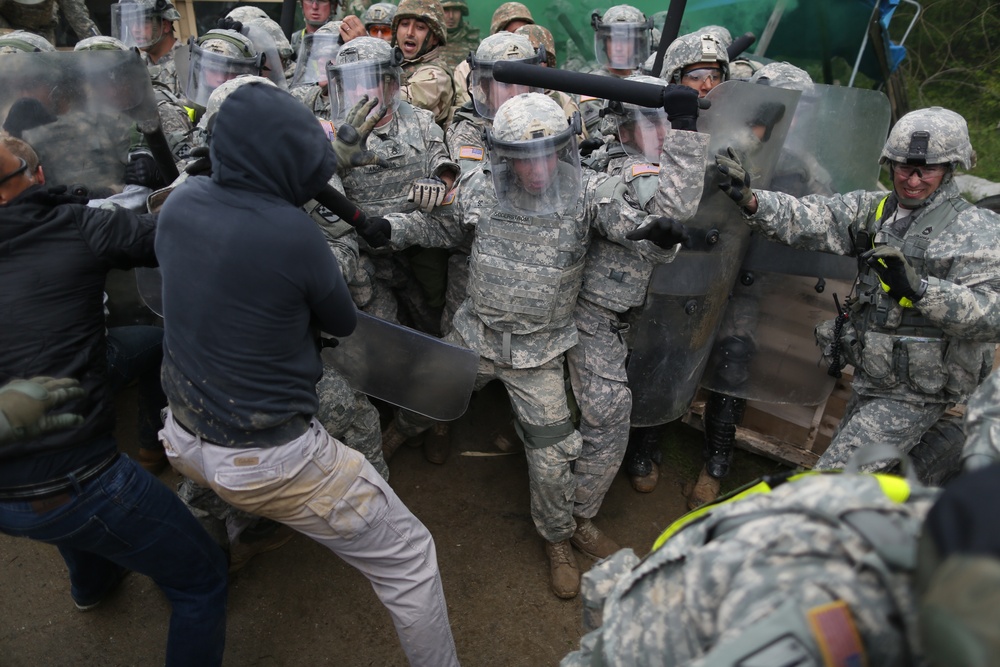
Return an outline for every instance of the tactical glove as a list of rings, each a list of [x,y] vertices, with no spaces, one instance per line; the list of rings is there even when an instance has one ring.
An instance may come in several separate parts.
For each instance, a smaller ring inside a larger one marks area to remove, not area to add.
[[[348,113],[346,120],[336,128],[336,137],[333,144],[338,163],[338,172],[343,173],[354,167],[372,165],[387,167],[389,163],[385,159],[366,149],[367,139],[374,127],[387,114],[387,108],[383,106],[376,114],[370,115],[372,111],[379,103],[378,97],[371,100],[365,94]]]
[[[387,219],[381,217],[367,218],[364,223],[358,228],[359,235],[373,248],[377,248],[385,246],[389,244],[391,237],[391,225]]]
[[[0,388],[0,410],[7,419],[12,429],[10,434],[0,433],[0,439],[35,437],[43,433],[67,428],[83,423],[83,417],[73,414],[65,414],[46,416],[47,411],[70,400],[84,396],[86,392],[75,379],[69,378],[56,379],[48,377],[36,377],[29,380],[14,380]]]
[[[742,208],[747,208],[752,201],[754,195],[750,182],[750,174],[745,170],[737,153],[733,148],[729,147],[726,155],[720,152],[715,159],[719,177],[717,182],[720,188],[735,202]]]
[[[125,185],[137,185],[147,187],[151,189],[157,189],[165,185],[164,180],[156,163],[152,156],[144,152],[137,152],[130,155],[125,170],[124,181]]]
[[[416,203],[421,210],[429,212],[439,205],[443,202],[448,189],[444,181],[436,177],[417,179],[411,186],[407,196],[407,201]]]
[[[661,216],[653,218],[641,226],[627,233],[626,238],[630,240],[649,240],[661,248],[671,248],[678,244],[687,244],[690,238],[687,228],[682,224],[670,218]]]
[[[184,171],[191,176],[211,176],[212,172],[212,166],[210,156],[210,148],[207,146],[199,146],[190,151],[189,156],[194,159],[185,167]]]
[[[597,149],[604,145],[605,142],[599,137],[591,137],[581,141],[579,144],[579,150],[581,157],[587,157],[593,153]]]
[[[878,276],[884,291],[899,302],[902,307],[911,307],[924,296],[927,288],[927,281],[921,277],[899,249],[889,246],[881,246],[865,252],[860,257]]]
[[[697,131],[697,120],[699,113],[699,100],[698,91],[686,86],[678,84],[668,84],[662,96],[663,106],[671,123],[672,129],[678,130]]]
[[[57,121],[57,117],[49,112],[41,102],[34,98],[19,98],[11,106],[1,128],[9,134],[20,139],[25,131]]]

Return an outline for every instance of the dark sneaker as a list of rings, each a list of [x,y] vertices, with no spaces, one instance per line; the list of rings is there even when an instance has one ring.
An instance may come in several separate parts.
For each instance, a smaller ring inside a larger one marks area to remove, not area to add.
[[[95,598],[86,600],[79,600],[73,598],[74,605],[80,612],[87,612],[97,607],[112,596],[126,576],[131,572],[128,569],[117,565],[118,569],[113,579],[104,592]]]
[[[451,443],[449,435],[449,425],[445,422],[437,422],[427,434],[423,446],[423,451],[426,461],[440,465],[445,463],[449,456],[451,447]]]
[[[241,533],[237,541],[229,546],[229,573],[231,574],[241,569],[256,555],[277,549],[286,544],[295,534],[294,530],[282,524],[268,520],[262,520]]]

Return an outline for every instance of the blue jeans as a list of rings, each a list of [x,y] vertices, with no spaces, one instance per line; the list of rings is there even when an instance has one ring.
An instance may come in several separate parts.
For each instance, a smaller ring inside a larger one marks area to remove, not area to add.
[[[151,577],[171,602],[172,609],[166,652],[167,666],[221,665],[224,646],[226,621],[227,567],[225,556],[178,498],[163,484],[130,459],[122,455],[106,472],[69,490],[70,502],[49,511],[36,512],[30,501],[0,501],[0,531],[13,536],[26,537],[57,546],[69,569],[72,597],[79,602],[100,600],[117,582],[122,567]]]
[[[139,445],[143,449],[162,450],[157,434],[161,426],[160,411],[168,404],[160,382],[160,368],[162,360],[162,342],[164,331],[161,327],[136,325],[110,328],[107,335],[107,359],[109,387],[112,395],[118,394],[133,382],[137,382],[138,406],[137,426]]]

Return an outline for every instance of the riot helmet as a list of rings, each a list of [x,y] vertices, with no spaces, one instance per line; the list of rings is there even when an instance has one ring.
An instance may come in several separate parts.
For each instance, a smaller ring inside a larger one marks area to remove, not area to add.
[[[109,109],[119,112],[154,113],[152,96],[153,92],[150,86],[136,85],[138,81],[144,84],[148,74],[138,55],[138,47],[129,47],[116,38],[108,36],[93,36],[80,41],[74,47],[74,52],[88,52],[73,63],[79,73],[80,83],[85,83],[90,90],[90,102],[99,110],[105,111]]]
[[[496,81],[493,77],[493,66],[498,61],[515,61],[527,64],[540,64],[544,59],[543,50],[533,48],[529,39],[524,36],[506,32],[502,32],[489,36],[482,41],[476,51],[469,56],[468,61],[470,68],[470,84],[469,93],[473,100],[476,112],[483,118],[492,119],[500,105],[514,96],[528,92],[543,92],[540,88],[514,84],[507,84]]]
[[[261,17],[255,15],[245,19],[237,19],[231,15],[239,9],[256,9],[252,7],[238,7],[231,12],[229,17],[240,21],[244,27],[251,26],[256,26],[268,34],[273,42],[283,69],[293,62],[295,54],[288,39],[277,22],[266,16]],[[252,33],[247,33],[253,41],[257,44]]]
[[[22,30],[17,30],[0,36],[0,55],[24,52],[52,52],[56,51],[55,47],[43,37],[34,33]]]
[[[595,33],[594,38],[595,55],[599,65],[608,70],[634,70],[640,67],[649,55],[652,23],[640,10],[629,5],[616,5],[604,12],[603,17],[598,11],[592,12],[591,23]]]
[[[400,83],[402,75],[401,65],[403,58],[401,51],[381,39],[370,37],[359,37],[348,42],[337,54],[335,61],[326,66],[331,113],[330,119],[336,127],[345,120],[349,112],[364,95],[370,99],[377,97],[388,111],[382,123],[386,122],[398,106]]]
[[[284,65],[291,52],[291,47],[278,25],[269,19],[255,19],[242,24],[241,34],[249,38],[253,45],[255,52],[261,56],[261,67],[260,74],[269,79],[280,88],[287,89],[287,84],[284,72]],[[269,24],[272,24],[278,35],[286,48],[284,58],[282,54],[282,49],[275,37],[275,32]]]
[[[686,85],[699,91],[701,98],[714,86],[729,79],[729,60],[726,50],[716,37],[708,33],[693,33],[679,37],[673,41],[665,52],[662,77],[669,82]]]
[[[73,47],[73,51],[128,51],[128,47],[120,40],[110,36],[100,35],[86,38],[77,42]]]
[[[327,78],[326,71],[327,64],[334,61],[338,52],[343,46],[340,35],[341,21],[332,21],[325,24],[314,32],[305,34],[300,43],[298,55],[296,59],[296,65],[290,85],[295,86],[325,82]]]
[[[392,21],[393,45],[400,47],[407,58],[412,60],[421,56],[438,46],[444,46],[447,42],[447,31],[444,19],[444,11],[439,0],[401,0]],[[428,26],[428,32],[421,44],[417,45],[408,38],[400,39],[400,24],[405,20],[411,20],[423,22]],[[431,35],[436,39],[437,44],[432,44]]]
[[[700,34],[711,34],[727,51],[733,40],[730,31],[725,27],[718,25],[709,25],[701,28],[697,31]]]
[[[254,19],[263,18],[269,19],[270,18],[264,10],[254,6],[248,5],[241,5],[234,8],[227,13],[227,18],[244,23]]]
[[[750,83],[756,83],[768,85],[779,88],[794,90],[811,94],[814,90],[813,80],[807,72],[787,62],[771,62],[758,69],[749,79]]]
[[[616,101],[608,101],[604,113],[606,119],[610,119],[613,126],[613,132],[621,144],[626,154],[659,164],[662,145],[667,132],[672,127],[665,111],[662,107],[649,108]],[[623,80],[660,86],[664,86],[663,80],[649,75],[634,74]]]
[[[581,126],[579,114],[575,113],[569,123],[559,104],[546,95],[538,93],[523,93],[503,103],[498,110],[491,128],[485,129],[485,138],[490,157],[490,169],[498,200],[503,208],[522,215],[564,214],[575,206],[580,196],[582,179],[577,141]]]
[[[182,63],[183,57],[177,59],[178,75],[186,70],[184,91],[187,98],[196,105],[204,107],[212,91],[225,81],[246,74],[259,75],[263,62],[262,56],[258,54],[251,39],[237,31],[222,29],[212,29],[197,39],[191,38],[187,53],[187,63]]]
[[[365,11],[362,21],[369,36],[378,38],[391,42],[393,33],[392,26],[394,17],[397,11],[396,5],[384,2],[375,3]]]
[[[169,0],[120,0],[110,6],[112,35],[119,39],[127,46],[135,46],[141,49],[146,49],[158,43],[163,36],[163,21],[180,21],[180,14]]]
[[[491,22],[490,34],[495,34],[501,31],[514,31],[508,29],[511,23],[517,23],[513,30],[515,30],[525,24],[533,24],[535,22],[529,9],[523,4],[519,2],[505,2],[496,9],[492,17]]]
[[[221,84],[212,92],[208,99],[204,113],[197,126],[202,130],[208,132],[215,116],[222,104],[235,90],[244,85],[252,83],[274,86],[275,84],[269,79],[255,75],[240,75]]]
[[[546,28],[537,24],[529,24],[519,27],[513,34],[523,35],[527,37],[535,49],[544,48],[545,56],[545,64],[549,67],[554,69],[557,65],[554,39],[551,32]]]

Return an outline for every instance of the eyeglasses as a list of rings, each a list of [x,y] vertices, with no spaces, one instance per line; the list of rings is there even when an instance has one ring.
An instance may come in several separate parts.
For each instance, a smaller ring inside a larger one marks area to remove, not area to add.
[[[720,83],[722,79],[722,73],[721,69],[715,68],[699,68],[683,73],[681,78],[694,83],[701,83],[706,80],[714,84]]]
[[[304,5],[312,5],[316,6],[323,5],[329,5],[331,0],[302,0]]]
[[[908,180],[915,174],[919,180],[926,181],[935,178],[944,174],[948,166],[942,164],[917,166],[900,164],[893,164],[894,172],[899,174],[902,178]]]
[[[28,171],[28,165],[24,158],[19,158],[20,166],[10,173],[0,177],[0,187],[17,176]]]
[[[368,27],[367,31],[370,36],[383,39],[390,37],[392,33],[391,26],[374,24]]]

